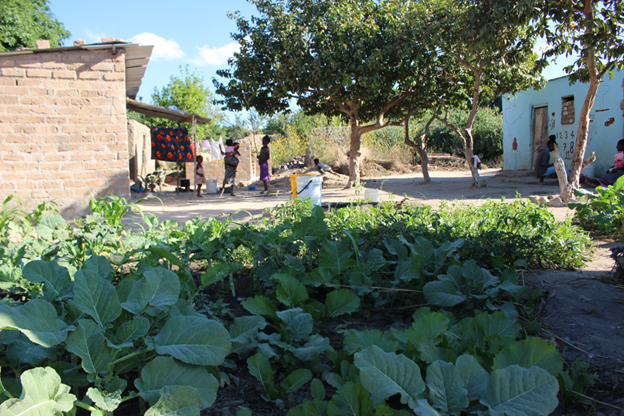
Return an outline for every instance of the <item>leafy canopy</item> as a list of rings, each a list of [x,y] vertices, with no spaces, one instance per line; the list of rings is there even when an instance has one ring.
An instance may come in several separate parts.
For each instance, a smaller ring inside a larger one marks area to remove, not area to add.
[[[50,47],[60,47],[65,39],[69,38],[71,34],[55,17],[48,6],[49,0],[1,0],[0,5],[0,51],[10,51],[22,48],[36,49],[36,40],[50,40]]]
[[[169,83],[160,90],[156,86],[151,97],[154,105],[160,106],[166,108],[173,106],[179,110],[209,118],[213,120],[209,125],[197,125],[197,134],[199,138],[209,137],[213,137],[217,136],[220,130],[218,123],[222,122],[225,118],[225,114],[212,104],[214,99],[212,91],[205,85],[202,77],[195,71],[191,71],[188,65],[184,66],[180,66],[180,76],[171,75]],[[147,116],[138,113],[130,112],[130,117],[150,126],[154,125],[166,127],[177,127],[177,122],[169,120]]]

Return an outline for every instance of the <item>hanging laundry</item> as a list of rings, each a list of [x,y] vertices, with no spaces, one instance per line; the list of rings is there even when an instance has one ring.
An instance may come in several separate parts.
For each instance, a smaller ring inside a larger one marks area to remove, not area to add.
[[[152,159],[157,160],[175,162],[193,162],[195,158],[195,153],[190,139],[188,135],[188,129],[184,128],[172,128],[150,127],[152,143]]]
[[[207,140],[203,140],[202,143],[202,150],[207,151],[211,150],[211,145],[209,141]]]
[[[210,139],[211,151],[214,160],[222,160],[224,157],[221,151],[221,146],[219,142],[216,142],[212,139]]]

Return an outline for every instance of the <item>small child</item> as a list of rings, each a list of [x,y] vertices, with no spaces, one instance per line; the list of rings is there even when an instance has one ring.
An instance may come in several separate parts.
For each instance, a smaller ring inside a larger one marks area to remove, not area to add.
[[[201,192],[202,185],[205,183],[204,171],[202,166],[203,158],[200,154],[196,158],[196,175],[197,193],[197,197],[202,197]]]
[[[320,162],[318,158],[315,158],[314,161],[315,166],[317,167],[321,174],[323,174],[328,173],[333,175],[340,176],[338,173],[334,172],[332,168],[328,165],[321,162]]]
[[[480,155],[473,155],[472,157],[473,167],[479,170],[481,170],[482,169],[481,160],[483,158],[483,154],[478,154]]]
[[[624,170],[624,139],[621,140],[617,142],[617,149],[618,153],[615,154],[614,159],[614,163],[613,167],[608,171],[611,172],[618,170]]]

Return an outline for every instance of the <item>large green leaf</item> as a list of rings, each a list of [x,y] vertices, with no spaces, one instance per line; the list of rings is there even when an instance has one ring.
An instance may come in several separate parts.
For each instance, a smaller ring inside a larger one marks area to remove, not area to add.
[[[82,359],[82,367],[88,373],[101,373],[106,374],[108,371],[108,365],[112,360],[111,348],[107,346],[105,337],[102,332],[104,330],[94,322],[88,319],[79,320],[77,329],[68,336],[66,343],[66,349]]]
[[[47,301],[40,299],[32,300],[21,306],[8,306],[7,304],[0,302],[0,330],[7,328],[19,330],[33,342],[46,347],[51,347],[60,343],[66,339],[68,332],[74,330],[74,326],[65,324],[61,319],[57,318],[57,313],[55,308]]]
[[[521,327],[517,321],[507,318],[504,312],[498,311],[491,314],[485,313],[481,313],[474,317],[471,324],[462,332],[467,341],[471,341],[479,345],[484,346],[484,339],[493,336],[504,337],[514,339],[518,337]]]
[[[429,312],[429,313],[419,318],[415,319],[409,331],[413,331],[415,336],[420,336],[433,339],[444,332],[447,329],[450,319],[446,318],[442,313],[436,312]]]
[[[338,274],[343,273],[354,264],[353,256],[354,254],[349,242],[346,240],[340,240],[338,241],[333,241],[325,243],[322,246],[318,258],[319,267],[323,267],[332,270]]]
[[[152,246],[147,248],[146,250],[155,254],[169,261],[174,265],[178,267],[179,273],[183,275],[185,281],[192,278],[187,267],[180,261],[178,257],[171,253],[170,250],[163,247]]]
[[[52,240],[54,236],[54,232],[59,226],[63,226],[67,224],[65,220],[61,215],[54,214],[50,214],[42,217],[35,227],[35,230],[40,237],[48,240]]]
[[[276,311],[277,313],[277,309],[275,306],[267,297],[261,296],[255,296],[255,297],[246,299],[245,301],[241,302],[241,305],[251,313],[257,315],[266,316],[270,317],[274,319],[277,318]]]
[[[420,373],[420,369],[416,363],[403,355],[398,355],[391,353],[385,353],[380,347],[372,346],[361,352],[355,354],[355,365],[360,371],[360,378],[363,386],[372,394],[381,399],[385,399],[397,393],[401,395],[401,403],[414,407],[426,388]]]
[[[477,400],[480,398],[486,386],[488,378],[488,373],[478,362],[472,355],[465,354],[457,358],[455,366],[464,383],[464,386],[468,393],[468,398],[470,401]]]
[[[219,383],[216,378],[203,367],[195,366],[178,362],[172,357],[157,357],[144,366],[141,372],[141,377],[135,380],[134,384],[139,389],[139,393],[143,399],[149,402],[151,406],[154,406],[161,396],[161,389],[166,386],[187,386],[192,387],[200,393],[201,397],[201,408],[202,410],[210,406],[215,401]]]
[[[23,389],[22,395],[18,398],[10,399],[3,402],[0,406],[0,414],[4,416],[54,416],[62,412],[69,412],[74,406],[75,396],[69,393],[70,387],[61,383],[61,379],[57,373],[50,367],[40,367],[25,371],[20,378]]]
[[[423,399],[418,399],[413,409],[414,413],[419,416],[441,416],[441,414],[430,405],[427,400]]]
[[[97,272],[90,270],[79,270],[74,274],[75,286],[74,290],[75,294],[74,300],[80,311],[90,316],[101,326],[114,320],[121,315],[122,310],[117,293],[114,286],[108,281],[101,277]]]
[[[413,257],[400,257],[397,263],[394,275],[395,280],[400,280],[404,282],[409,282],[415,279],[419,279],[421,275],[422,269],[422,265],[416,258],[412,256]]]
[[[243,346],[251,344],[256,340],[259,330],[264,329],[266,325],[266,322],[264,318],[260,316],[242,316],[234,319],[234,323],[230,326],[229,331],[232,343],[232,350],[234,351]]]
[[[275,389],[273,380],[274,372],[266,355],[262,353],[257,353],[247,359],[247,363],[250,374],[258,380],[262,385],[265,391],[271,399],[276,398],[277,392]]]
[[[179,277],[173,272],[161,267],[145,272],[143,277],[134,284],[126,302],[120,304],[123,308],[134,314],[139,314],[149,305],[153,307],[158,307],[172,305],[177,302],[181,289]]]
[[[318,287],[326,284],[331,282],[335,276],[333,272],[328,269],[320,267],[317,267],[310,272],[305,274],[301,279],[301,283],[307,285]]]
[[[358,384],[351,382],[347,382],[340,388],[329,402],[328,411],[329,416],[368,416],[373,414],[373,402],[368,391],[360,384]]]
[[[81,270],[90,270],[95,272],[101,277],[109,281],[112,281],[112,278],[115,272],[114,271],[109,260],[102,256],[96,255],[92,255],[82,264]]]
[[[292,308],[297,307],[302,303],[308,299],[308,294],[304,285],[297,279],[287,274],[280,273],[272,275],[272,279],[279,281],[276,291],[276,298],[285,305]]]
[[[512,365],[518,365],[525,368],[529,368],[536,366],[544,369],[554,376],[563,370],[563,363],[560,355],[555,345],[539,337],[529,337],[529,338],[513,344],[499,352],[494,358],[492,370],[502,369]]]
[[[429,389],[429,400],[434,408],[438,410],[443,414],[449,414],[457,416],[469,405],[467,391],[464,387],[464,383],[455,367],[452,363],[441,361],[436,361],[428,367],[426,373],[426,383]]]
[[[136,316],[133,320],[124,322],[116,331],[113,346],[109,341],[109,346],[116,348],[122,348],[132,346],[134,341],[143,337],[146,335],[150,328],[150,320],[141,316]]]
[[[344,348],[351,353],[359,352],[373,345],[380,347],[383,351],[392,353],[396,352],[399,344],[399,342],[391,339],[390,333],[385,333],[379,330],[374,329],[372,330],[364,330],[360,331],[352,330],[345,332],[344,344]]]
[[[195,388],[188,386],[165,386],[160,391],[160,397],[156,403],[145,412],[145,416],[199,416],[201,411],[202,399],[200,393]]]
[[[170,355],[185,363],[206,366],[217,366],[222,364],[231,348],[231,341],[229,333],[221,324],[216,321],[196,316],[178,316],[168,319],[160,333],[154,339],[155,348],[157,353],[163,355]]]
[[[0,290],[8,290],[13,287],[19,284],[20,279],[22,276],[22,269],[12,266],[8,264],[0,265]]]
[[[490,416],[536,416],[547,415],[554,411],[558,404],[557,395],[559,388],[557,379],[544,370],[538,367],[526,369],[516,365],[512,365],[504,369],[494,371],[488,378],[487,386],[481,399],[481,403],[489,408]]]
[[[27,280],[34,283],[44,283],[43,288],[45,300],[52,301],[67,295],[71,292],[71,279],[67,268],[61,266],[54,262],[48,262],[35,260],[28,263],[23,267],[22,276]]]
[[[313,317],[308,313],[302,313],[293,317],[290,321],[287,326],[287,332],[289,337],[291,341],[300,341],[308,337],[311,333],[313,329]]]
[[[314,361],[318,359],[320,354],[324,353],[329,346],[329,340],[325,338],[318,334],[315,334],[310,337],[308,341],[305,345],[294,350],[293,353],[298,359],[305,361]]]
[[[358,311],[360,304],[360,299],[353,291],[343,288],[331,292],[326,296],[325,307],[325,313],[327,317],[333,317],[341,315],[348,314]]]
[[[451,307],[463,302],[466,300],[466,296],[457,291],[453,280],[439,280],[437,281],[432,281],[426,284],[423,289],[424,296],[429,303],[440,306]]]
[[[285,395],[297,390],[305,384],[312,379],[312,372],[307,369],[297,369],[287,376],[280,384]]]
[[[3,331],[6,332],[12,332],[19,335],[8,347],[5,352],[7,359],[16,364],[29,364],[35,367],[45,360],[50,358],[55,355],[55,348],[46,348],[40,345],[38,345],[32,342],[24,335],[16,331]]]

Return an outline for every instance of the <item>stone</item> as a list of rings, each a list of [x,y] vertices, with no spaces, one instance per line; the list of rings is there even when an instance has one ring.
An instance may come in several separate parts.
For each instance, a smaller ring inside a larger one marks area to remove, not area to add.
[[[567,207],[567,204],[561,200],[560,196],[556,196],[550,200],[550,206],[553,207]]]
[[[76,46],[85,45],[86,43],[85,39],[78,39],[74,41],[74,46]]]
[[[36,43],[37,49],[49,49],[50,47],[50,41],[48,40],[37,40]]]
[[[109,37],[105,37],[101,39],[102,44],[103,43],[107,43],[112,42],[116,39],[115,38],[111,36]]]

